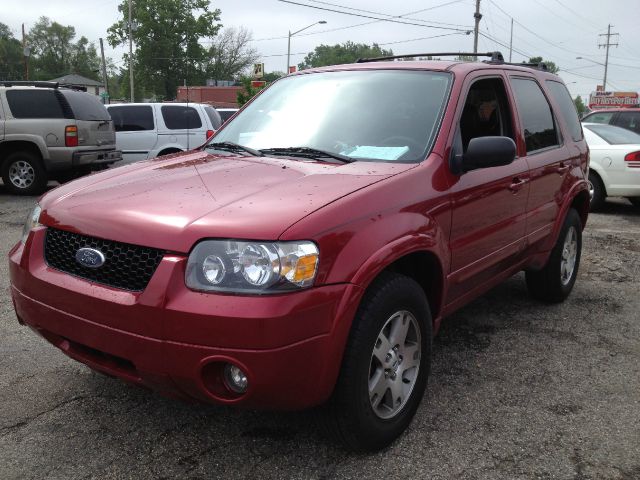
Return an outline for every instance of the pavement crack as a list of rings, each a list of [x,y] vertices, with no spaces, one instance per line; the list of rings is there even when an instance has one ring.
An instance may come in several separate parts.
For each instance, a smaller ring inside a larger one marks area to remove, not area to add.
[[[63,401],[55,405],[48,409],[38,413],[35,415],[26,419],[24,419],[12,425],[0,428],[0,436],[6,436],[14,431],[26,426],[33,422],[41,417],[53,412],[58,409],[67,405],[71,403],[91,397],[90,395],[79,395]]]

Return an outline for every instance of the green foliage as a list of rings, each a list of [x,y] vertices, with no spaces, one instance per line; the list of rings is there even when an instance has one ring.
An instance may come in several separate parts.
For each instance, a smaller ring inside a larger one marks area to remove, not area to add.
[[[286,75],[285,74],[284,72],[276,71],[274,72],[265,73],[263,80],[267,82],[268,83],[270,83]]]
[[[245,77],[241,78],[242,89],[237,92],[237,102],[239,107],[243,106],[246,103],[254,96],[260,91],[250,85],[252,80],[250,77]]]
[[[132,20],[134,25],[133,38],[135,43],[134,60],[135,85],[145,85],[149,91],[168,99],[175,99],[177,86],[185,81],[189,84],[203,84],[205,79],[205,67],[208,62],[206,49],[199,43],[200,38],[213,38],[220,28],[220,9],[209,10],[209,0],[136,0],[133,4]],[[112,47],[128,44],[128,0],[123,0],[118,8],[123,18],[108,29],[108,41]]]
[[[393,55],[392,50],[385,50],[381,48],[375,43],[371,46],[364,44],[359,44],[349,41],[348,42],[331,46],[327,45],[320,45],[316,47],[314,51],[306,55],[302,63],[298,66],[300,70],[308,68],[348,63],[353,63],[359,58],[367,58]]]
[[[30,79],[37,80],[47,80],[71,73],[75,73],[96,80],[100,80],[99,70],[101,63],[94,44],[89,42],[83,35],[75,44],[73,41],[76,35],[74,26],[65,26],[42,16],[27,34],[27,44],[31,47],[30,66]]]
[[[557,73],[559,70],[559,68],[554,62],[550,61],[546,61],[540,56],[536,57],[531,57],[528,61],[528,63],[539,64],[537,63],[542,63],[546,64],[548,71],[552,73]]]
[[[588,110],[582,99],[580,95],[579,95],[574,99],[574,103],[579,117],[581,118],[587,111]]]
[[[7,25],[0,23],[0,80],[22,80],[24,75],[23,51],[22,44],[18,40],[14,38],[12,33]]]

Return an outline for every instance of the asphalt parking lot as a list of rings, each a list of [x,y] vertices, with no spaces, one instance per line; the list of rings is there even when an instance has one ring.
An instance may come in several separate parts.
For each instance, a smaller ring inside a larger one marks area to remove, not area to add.
[[[8,290],[7,252],[20,236],[23,221],[36,199],[9,196],[0,184],[0,479],[121,479],[290,478],[303,479],[360,478],[410,479],[586,479],[631,480],[640,478],[640,213],[624,200],[612,200],[601,213],[591,215],[584,237],[582,264],[575,290],[563,305],[541,305],[528,297],[522,275],[514,277],[447,319],[434,343],[433,367],[428,392],[409,430],[387,450],[369,455],[350,454],[321,437],[312,425],[310,413],[269,413],[180,403],[100,375],[67,357],[16,321]]]

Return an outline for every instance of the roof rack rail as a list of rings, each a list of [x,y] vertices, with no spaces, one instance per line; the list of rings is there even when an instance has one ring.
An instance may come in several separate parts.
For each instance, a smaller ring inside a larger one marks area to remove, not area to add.
[[[480,53],[453,52],[441,53],[423,53],[415,54],[397,55],[381,57],[367,58],[359,58],[355,63],[363,63],[398,59],[403,58],[425,57],[429,56],[433,57],[456,56],[488,57],[489,57],[491,62],[504,62],[504,58],[501,52],[497,51],[493,52]]]
[[[74,84],[70,84],[48,81],[0,81],[0,85],[5,87],[20,86],[31,86],[41,88],[50,88],[55,89],[62,88],[66,88],[79,91],[87,92],[87,87],[82,85]]]
[[[8,87],[15,86],[31,86],[43,88],[59,88],[59,82],[43,81],[0,81],[0,85]]]
[[[520,63],[502,62],[496,62],[492,60],[486,60],[482,63],[493,64],[497,64],[514,66],[518,66],[537,69],[543,71],[549,71],[548,67],[545,62],[534,63],[530,63],[524,62]]]

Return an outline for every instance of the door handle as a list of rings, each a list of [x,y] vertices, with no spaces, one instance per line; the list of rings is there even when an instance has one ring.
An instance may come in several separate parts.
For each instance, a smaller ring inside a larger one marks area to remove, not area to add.
[[[528,179],[523,179],[518,177],[514,177],[509,187],[509,188],[513,193],[517,193],[528,181]]]
[[[558,173],[563,174],[568,171],[571,167],[571,164],[569,163],[561,163],[557,170]]]

